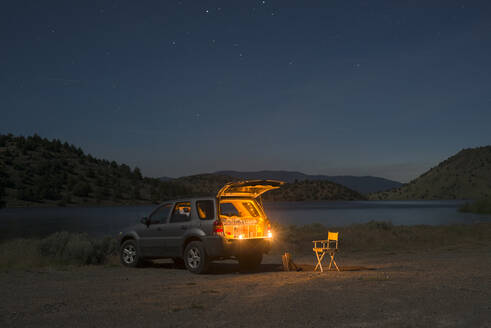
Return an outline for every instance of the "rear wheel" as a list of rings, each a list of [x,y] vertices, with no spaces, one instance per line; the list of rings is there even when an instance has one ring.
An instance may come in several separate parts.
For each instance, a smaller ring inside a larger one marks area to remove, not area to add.
[[[260,265],[262,261],[263,256],[262,253],[252,253],[248,254],[244,254],[240,256],[239,257],[239,266],[241,271],[251,271],[257,269]]]
[[[128,240],[127,240],[121,245],[120,252],[120,260],[123,265],[129,267],[136,267],[141,266],[143,261],[142,260],[138,251],[136,241],[132,239]]]
[[[191,272],[200,274],[208,272],[209,262],[210,262],[205,251],[203,244],[199,241],[191,241],[186,247],[184,253],[184,262],[187,269]]]

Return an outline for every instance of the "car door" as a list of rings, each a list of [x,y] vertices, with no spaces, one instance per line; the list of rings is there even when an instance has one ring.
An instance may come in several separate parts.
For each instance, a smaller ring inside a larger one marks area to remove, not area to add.
[[[192,224],[191,205],[191,201],[183,201],[175,203],[167,225],[165,227],[165,234],[166,256],[174,257],[178,257],[182,255],[181,247],[188,229],[190,229]]]
[[[160,206],[153,211],[148,218],[148,224],[143,226],[139,232],[140,238],[140,248],[144,257],[160,257],[165,256],[165,227],[167,224],[168,218],[172,208],[173,203],[168,203]]]

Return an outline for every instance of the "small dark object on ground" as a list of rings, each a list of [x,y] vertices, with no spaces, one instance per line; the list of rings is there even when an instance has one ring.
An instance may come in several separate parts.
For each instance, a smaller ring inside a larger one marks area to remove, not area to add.
[[[282,257],[283,267],[284,271],[302,271],[303,269],[295,264],[291,258],[291,257],[290,253],[286,252],[285,253]]]

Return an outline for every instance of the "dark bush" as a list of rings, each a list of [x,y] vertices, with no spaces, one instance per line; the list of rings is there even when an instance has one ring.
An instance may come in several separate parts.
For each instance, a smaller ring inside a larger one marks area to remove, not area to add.
[[[61,264],[74,264],[78,265],[95,264],[104,264],[108,256],[116,254],[117,250],[117,243],[115,239],[111,237],[105,237],[101,239],[94,239],[85,234],[73,234],[63,231],[51,235],[41,240],[39,247],[39,251],[42,256],[50,257]]]
[[[478,200],[472,203],[466,203],[458,209],[462,212],[469,212],[481,214],[491,214],[491,198],[483,198],[485,199]]]

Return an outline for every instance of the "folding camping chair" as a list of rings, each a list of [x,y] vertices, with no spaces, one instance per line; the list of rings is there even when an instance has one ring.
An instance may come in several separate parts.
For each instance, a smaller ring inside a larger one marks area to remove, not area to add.
[[[319,267],[321,272],[323,272],[322,261],[325,255],[329,254],[331,259],[330,261],[328,270],[331,270],[332,263],[336,267],[337,271],[340,271],[335,261],[334,256],[338,249],[338,232],[328,232],[328,240],[321,240],[313,241],[314,245],[313,250],[316,255],[317,260],[317,264],[314,269],[315,272]]]

